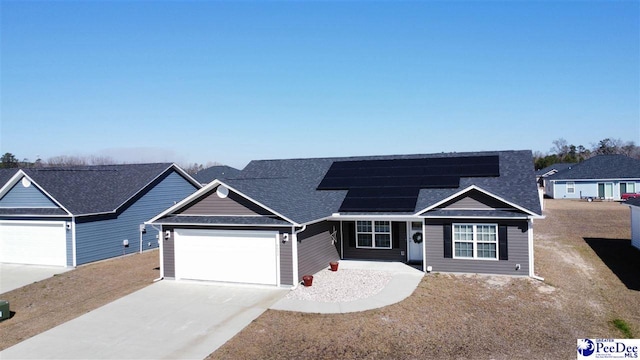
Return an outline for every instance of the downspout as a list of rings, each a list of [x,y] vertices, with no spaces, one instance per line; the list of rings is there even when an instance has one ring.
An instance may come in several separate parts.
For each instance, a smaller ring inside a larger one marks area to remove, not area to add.
[[[76,221],[75,216],[71,216],[71,226],[72,246],[72,265],[74,268],[77,267],[77,263],[76,244]]]
[[[297,235],[302,232],[306,230],[307,225],[303,225],[301,229],[295,232],[295,226],[292,226],[292,256],[293,278],[293,286],[292,290],[297,288],[299,284],[298,277],[298,256],[297,239]]]
[[[164,254],[163,248],[163,244],[164,240],[162,232],[162,225],[159,230],[155,225],[151,224],[150,224],[152,228],[158,231],[159,254],[159,256],[160,277],[158,278],[153,280],[153,282],[156,282],[164,279],[164,271],[163,252]]]

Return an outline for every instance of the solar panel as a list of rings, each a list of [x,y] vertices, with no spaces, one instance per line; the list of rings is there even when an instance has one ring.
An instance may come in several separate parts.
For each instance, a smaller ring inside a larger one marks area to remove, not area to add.
[[[455,188],[459,187],[461,177],[492,177],[499,176],[499,156],[468,156],[466,157],[451,157],[408,159],[363,160],[334,162],[317,188],[319,190],[349,190],[339,211],[413,211],[416,203],[419,190],[423,188]]]

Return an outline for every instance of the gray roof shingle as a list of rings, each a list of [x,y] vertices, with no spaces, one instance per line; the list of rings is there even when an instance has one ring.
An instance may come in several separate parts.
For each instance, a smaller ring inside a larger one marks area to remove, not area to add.
[[[156,163],[152,164],[132,164],[93,166],[58,167],[48,168],[27,168],[21,169],[44,190],[75,216],[82,215],[106,213],[115,211],[153,182],[157,178],[174,166],[170,163]],[[194,190],[198,187],[194,183]]]
[[[209,183],[216,179],[220,179],[222,180],[235,177],[242,171],[229,166],[223,165],[216,165],[202,170],[193,175],[193,178],[202,184]]]
[[[640,179],[640,160],[634,159],[624,155],[598,155],[560,171],[548,177],[548,179],[557,180],[586,179]]]
[[[335,158],[292,159],[280,160],[262,160],[250,162],[236,178],[224,182],[280,214],[297,223],[306,223],[330,216],[338,211],[348,190],[316,190],[319,184],[334,161],[431,158],[498,155],[500,160],[500,177],[461,178],[459,188],[447,189],[420,189],[415,210],[417,212],[433,205],[453,195],[470,186],[475,185],[507,201],[537,214],[541,214],[540,204],[535,180],[532,155],[531,151],[496,151],[490,152],[451,153]]]

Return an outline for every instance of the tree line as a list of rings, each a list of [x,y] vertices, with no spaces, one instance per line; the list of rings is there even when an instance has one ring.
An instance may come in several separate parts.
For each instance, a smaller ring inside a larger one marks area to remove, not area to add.
[[[8,152],[1,156],[0,168],[22,168],[55,167],[81,166],[96,165],[107,165],[124,164],[127,162],[119,162],[112,158],[107,156],[76,156],[64,155],[51,157],[45,160],[39,158],[34,161],[27,159],[20,160],[13,154]],[[219,163],[210,161],[205,164],[194,163],[182,164],[178,164],[183,170],[192,175],[206,168],[217,165],[222,165]]]
[[[640,159],[640,147],[636,146],[633,141],[623,141],[620,139],[605,138],[594,144],[588,148],[582,145],[569,144],[564,138],[560,138],[552,142],[553,146],[548,153],[534,152],[534,165],[536,170],[542,169],[551,165],[558,163],[577,163],[598,155],[608,155],[619,154],[628,156],[633,158]]]

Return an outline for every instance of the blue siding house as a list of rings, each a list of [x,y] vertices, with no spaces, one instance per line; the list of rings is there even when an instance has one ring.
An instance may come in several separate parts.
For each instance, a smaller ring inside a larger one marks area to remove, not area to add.
[[[583,199],[621,200],[621,195],[625,193],[640,193],[640,160],[621,155],[599,155],[568,167],[546,177],[544,181],[544,191],[546,196],[555,199]]]
[[[52,168],[38,168],[3,170],[0,176],[1,183],[0,192],[0,262],[58,266],[73,266],[156,248],[158,244],[157,233],[144,226],[145,221],[187,197],[200,188],[200,184],[174,164],[163,163],[159,164],[138,164]]]

